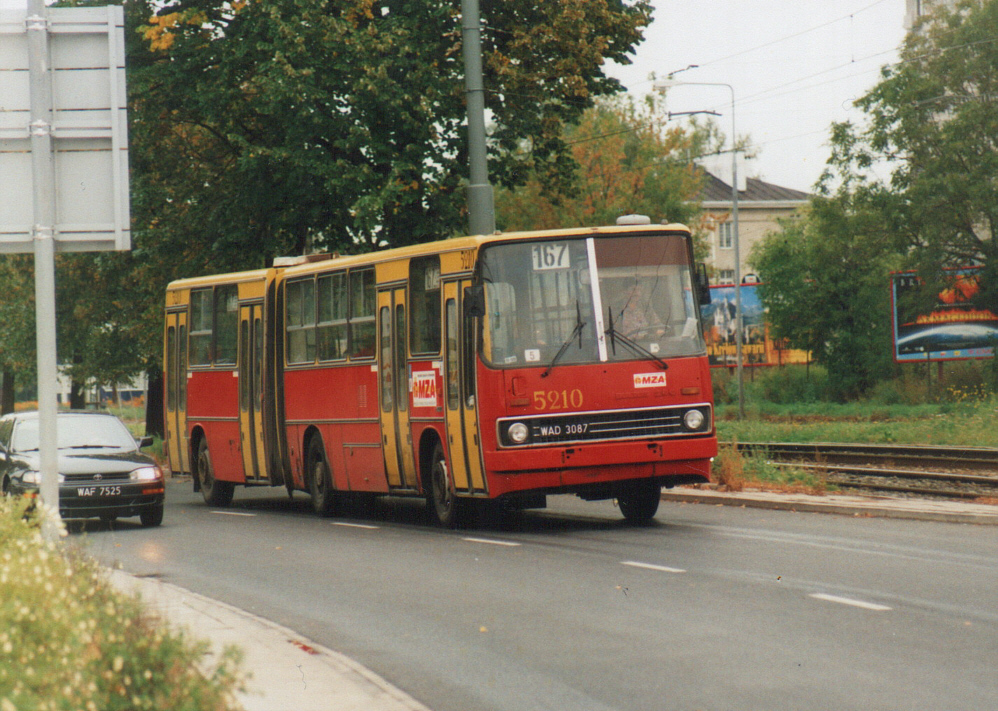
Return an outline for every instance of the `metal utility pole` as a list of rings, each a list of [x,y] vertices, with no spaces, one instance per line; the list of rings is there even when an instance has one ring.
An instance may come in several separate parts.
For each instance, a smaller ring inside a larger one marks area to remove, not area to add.
[[[59,499],[57,449],[57,376],[55,285],[55,233],[56,211],[54,154],[52,148],[52,78],[49,71],[48,22],[43,0],[29,0],[26,24],[29,58],[30,114],[30,138],[34,184],[34,224],[32,234],[34,252],[36,315],[36,346],[37,350],[40,477],[40,494],[43,503],[54,512],[55,521],[46,517],[42,532],[48,540],[57,538]]]
[[[43,522],[43,533],[52,540],[58,535],[57,377],[55,255],[60,252],[123,250],[130,249],[124,15],[121,6],[47,8],[42,0],[27,0],[27,8],[0,10],[0,64],[15,78],[26,76],[28,81],[6,81],[0,103],[0,173],[4,178],[4,194],[0,200],[0,253],[30,253],[34,254],[39,418],[40,500],[56,514]]]
[[[663,91],[674,86],[719,86],[727,88],[731,92],[732,146],[731,150],[732,156],[732,215],[734,262],[736,322],[735,338],[736,342],[736,365],[738,390],[739,418],[744,419],[743,351],[742,347],[743,337],[739,225],[739,203],[737,169],[737,139],[735,117],[735,93],[732,85],[726,83],[704,82],[690,82],[672,79],[671,73],[668,80],[654,83],[653,88],[657,91]],[[691,65],[685,69],[696,68],[696,65]]]
[[[465,74],[468,132],[469,166],[470,170],[467,197],[470,234],[492,234],[495,230],[495,220],[493,191],[488,178],[485,121],[485,103],[481,51],[481,35],[479,5],[478,0],[462,0],[462,39]]]

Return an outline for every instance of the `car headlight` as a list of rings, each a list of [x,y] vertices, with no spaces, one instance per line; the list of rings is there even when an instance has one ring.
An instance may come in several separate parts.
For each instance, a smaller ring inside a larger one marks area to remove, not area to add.
[[[518,422],[511,424],[507,431],[508,436],[511,441],[516,444],[522,444],[527,441],[529,434],[529,429],[523,422]]]
[[[133,470],[130,474],[130,480],[135,481],[155,481],[163,478],[163,474],[159,467],[155,466],[148,466]]]
[[[690,430],[698,430],[703,426],[705,419],[703,413],[699,410],[694,409],[686,412],[683,419],[685,427]]]
[[[33,470],[24,473],[21,478],[23,483],[32,484],[37,486],[41,486],[41,472]],[[64,475],[58,474],[57,482],[62,483],[66,480],[65,479]]]

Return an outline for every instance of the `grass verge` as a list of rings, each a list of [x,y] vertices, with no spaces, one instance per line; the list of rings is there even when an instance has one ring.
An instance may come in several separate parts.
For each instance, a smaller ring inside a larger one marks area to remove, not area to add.
[[[713,463],[712,477],[722,490],[738,492],[748,488],[786,493],[799,493],[815,495],[822,495],[837,490],[833,485],[829,485],[826,477],[813,471],[794,467],[777,465],[769,462],[763,452],[741,453],[733,442],[719,444],[718,454]]]
[[[135,711],[142,709],[169,709],[173,711],[236,711],[233,693],[241,688],[243,676],[239,668],[239,652],[234,648],[226,649],[211,666],[204,663],[208,646],[166,626],[164,622],[145,611],[138,598],[115,591],[97,563],[76,550],[43,539],[40,530],[40,513],[27,511],[29,500],[0,498],[0,711],[39,710]]]

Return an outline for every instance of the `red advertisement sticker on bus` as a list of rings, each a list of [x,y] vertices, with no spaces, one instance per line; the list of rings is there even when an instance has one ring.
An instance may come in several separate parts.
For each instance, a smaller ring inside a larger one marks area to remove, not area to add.
[[[436,371],[418,371],[412,373],[412,379],[413,407],[435,407],[437,403]]]
[[[645,388],[664,387],[667,385],[665,372],[657,372],[655,373],[648,373],[634,374],[634,388]]]

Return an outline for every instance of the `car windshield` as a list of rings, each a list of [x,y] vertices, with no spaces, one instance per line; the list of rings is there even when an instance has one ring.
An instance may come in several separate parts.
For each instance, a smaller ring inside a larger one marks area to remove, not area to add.
[[[482,271],[486,297],[485,356],[494,366],[549,365],[553,363],[578,363],[701,355],[705,350],[694,293],[687,241],[682,235],[609,236],[496,245],[483,250]]]
[[[117,418],[101,415],[74,415],[66,417],[59,417],[57,421],[57,449],[108,449],[118,451],[136,450],[136,442],[126,427]],[[33,451],[39,448],[39,422],[36,418],[19,421],[13,433],[12,447],[13,451]]]

